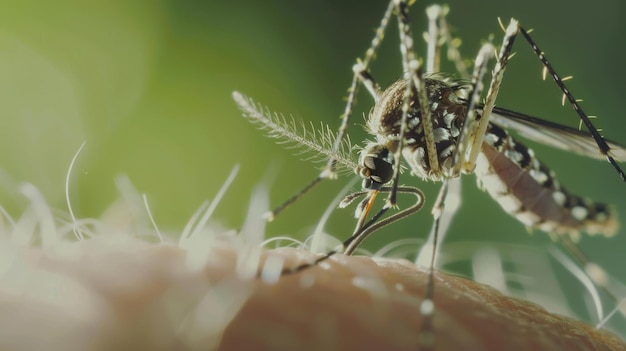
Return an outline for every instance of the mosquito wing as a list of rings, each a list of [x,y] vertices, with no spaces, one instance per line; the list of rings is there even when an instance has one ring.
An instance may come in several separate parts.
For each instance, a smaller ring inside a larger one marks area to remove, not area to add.
[[[574,128],[562,125],[531,116],[497,107],[494,108],[489,121],[506,129],[513,130],[523,137],[550,146],[563,150],[598,159],[604,159],[604,158],[591,134]],[[626,161],[626,147],[605,139],[610,148],[611,154],[620,162]],[[478,112],[483,112],[480,108]]]

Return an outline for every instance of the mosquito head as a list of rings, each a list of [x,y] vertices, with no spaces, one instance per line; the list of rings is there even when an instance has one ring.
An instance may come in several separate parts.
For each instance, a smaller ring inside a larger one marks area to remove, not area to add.
[[[364,178],[362,185],[363,189],[368,190],[377,190],[381,188],[381,186],[389,182],[393,176],[393,171],[394,159],[393,154],[388,148],[383,145],[375,143],[370,143],[362,150],[360,155],[359,164],[355,170],[355,172]]]

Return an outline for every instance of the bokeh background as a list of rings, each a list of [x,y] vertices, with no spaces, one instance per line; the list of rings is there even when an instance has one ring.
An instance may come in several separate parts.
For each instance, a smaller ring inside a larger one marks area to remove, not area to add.
[[[281,202],[318,175],[320,164],[308,163],[272,142],[242,118],[231,98],[231,92],[238,89],[272,109],[303,120],[338,125],[356,57],[364,54],[387,3],[383,0],[305,1],[275,0],[262,1],[92,1],[62,0],[51,2],[29,0],[3,4],[0,17],[0,203],[17,217],[25,202],[16,189],[20,181],[32,182],[44,193],[51,206],[65,210],[64,181],[71,158],[83,141],[87,142],[72,175],[71,198],[77,217],[98,217],[118,195],[114,182],[115,175],[126,174],[140,192],[146,193],[160,230],[176,235],[203,200],[211,199],[236,164],[242,165],[239,175],[215,214],[226,227],[238,227],[244,219],[251,191],[260,183],[269,187],[273,205]],[[535,0],[511,2],[485,1],[448,1],[451,11],[448,17],[466,58],[474,57],[481,43],[493,33],[499,45],[502,36],[496,18],[517,17],[526,28],[535,28],[534,37],[561,74],[576,76],[568,84],[589,114],[601,116],[596,122],[608,138],[626,143],[623,89],[626,78],[625,58],[626,4],[619,0],[584,2]],[[570,107],[560,107],[560,92],[551,81],[541,81],[541,66],[520,37],[505,78],[498,105],[573,126],[579,123]],[[504,214],[497,204],[476,188],[473,175],[463,181],[463,203],[446,241],[511,242],[541,247],[550,241],[542,232],[529,237],[524,226]],[[621,218],[626,218],[626,186],[607,163],[590,160],[531,143],[539,157],[556,170],[563,184],[571,190],[614,205]],[[268,226],[269,235],[306,236],[348,177],[322,185]],[[580,243],[589,255],[622,281],[626,281],[623,268],[626,237],[622,231],[615,239],[585,238]],[[428,210],[382,231],[366,243],[372,251],[398,238],[426,236],[432,223]],[[394,21],[371,71],[383,86],[401,76],[396,25]],[[354,225],[351,210],[342,210],[333,215],[326,230],[343,239]],[[359,142],[367,137],[360,126],[372,102],[362,89],[355,114],[351,140]],[[411,9],[415,38],[425,29],[425,7],[433,2],[418,1]],[[432,201],[439,185],[422,183],[405,174],[402,182],[421,186]],[[417,40],[418,51],[424,48],[423,41]]]

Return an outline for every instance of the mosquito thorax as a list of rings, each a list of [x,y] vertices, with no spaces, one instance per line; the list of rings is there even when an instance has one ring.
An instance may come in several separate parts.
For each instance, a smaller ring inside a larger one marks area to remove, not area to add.
[[[440,168],[439,172],[432,172],[429,163],[421,114],[417,97],[417,91],[413,91],[408,113],[407,128],[405,132],[402,154],[410,165],[411,173],[422,178],[436,181],[441,180],[451,167],[452,163],[452,156],[457,144],[462,126],[466,113],[466,102],[463,98],[466,92],[467,84],[460,83],[440,75],[430,75],[425,81],[434,133]],[[393,151],[397,148],[402,116],[402,108],[407,81],[403,79],[394,83],[383,92],[370,113],[366,126],[368,132],[376,137],[378,143]]]

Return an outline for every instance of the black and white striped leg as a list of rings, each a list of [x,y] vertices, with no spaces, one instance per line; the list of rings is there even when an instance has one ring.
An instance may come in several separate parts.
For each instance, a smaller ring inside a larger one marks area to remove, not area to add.
[[[384,34],[393,11],[394,6],[391,2],[384,14],[380,24],[376,31],[371,43],[364,56],[363,60],[357,60],[354,70],[354,74],[351,85],[349,89],[349,93],[344,111],[342,117],[342,123],[338,130],[333,151],[338,150],[348,127],[354,104],[359,82],[363,73],[367,72],[368,67],[373,59],[378,48],[384,37]],[[331,158],[322,174],[331,178],[335,177],[336,161]],[[370,87],[367,88],[371,91]]]
[[[520,26],[516,20],[512,19],[506,29],[502,44],[493,73],[481,115],[476,117],[477,122],[476,129],[470,131],[474,137],[471,140],[472,143],[467,150],[468,155],[462,155],[464,163],[463,167],[466,172],[472,172],[474,168],[484,140],[486,130],[489,125],[490,116],[495,104],[499,90],[501,86],[504,73],[508,62],[511,57],[512,48]],[[475,113],[472,108],[468,113]]]
[[[562,78],[557,73],[546,57],[544,53],[537,45],[529,34],[527,30],[519,26],[519,30],[526,41],[531,47],[534,52],[544,66],[544,72],[547,71],[555,82],[578,115],[580,119],[594,139],[598,146],[601,153],[614,168],[622,180],[626,182],[626,175],[622,169],[619,166],[611,153],[611,148],[590,121],[589,116],[585,113],[577,100],[566,86]]]
[[[352,82],[349,88],[349,93],[344,111],[342,115],[342,122],[337,132],[334,144],[332,150],[333,155],[340,148],[347,130],[359,84],[361,81],[375,98],[380,90],[378,86],[368,73],[368,66],[374,58],[377,49],[384,38],[384,34],[393,11],[394,7],[393,1],[391,1],[371,42],[370,46],[367,50],[363,59],[357,59],[357,62],[353,68],[354,73]],[[320,175],[293,196],[272,210],[267,216],[269,221],[273,220],[275,217],[319,184],[325,179],[334,179],[337,177],[336,173],[337,159],[330,157],[326,166]]]
[[[441,16],[439,16],[438,24],[442,39],[446,46],[446,55],[448,60],[455,64],[456,70],[462,78],[470,78],[469,70],[458,49],[461,42],[459,39],[455,39],[452,35],[446,20],[446,16],[449,11],[449,6],[443,5],[441,11]],[[430,7],[435,7],[440,5],[434,5]]]
[[[459,51],[460,40],[453,37],[447,24],[446,17],[450,10],[448,6],[435,4],[430,6],[425,10],[429,21],[428,28],[428,32],[424,33],[424,38],[427,43],[426,68],[426,73],[434,73],[441,72],[441,63],[442,57],[441,52],[444,45],[446,46],[446,58],[453,63],[457,69],[458,74],[463,78],[469,78],[470,76],[467,66],[463,60]]]
[[[413,95],[413,89],[415,88],[420,111],[425,138],[430,167],[432,172],[437,172],[440,170],[436,147],[431,114],[428,104],[428,98],[421,65],[413,47],[413,40],[408,13],[409,3],[405,0],[391,0],[396,6],[400,36],[402,60],[407,81],[402,108],[402,115],[400,123],[400,132],[398,136],[398,144],[395,151],[394,168],[394,174],[392,180],[392,187],[396,188],[398,183],[401,157],[405,134],[407,129],[408,113]],[[391,207],[396,205],[396,191],[392,190],[388,198],[388,205]]]
[[[443,35],[445,29],[441,28],[441,23],[446,23],[441,19],[447,14],[447,7],[443,7],[439,5],[433,5],[428,7],[426,11],[428,19],[428,32],[424,34],[427,44],[426,67],[426,73],[440,72],[441,48],[444,42]]]
[[[473,146],[472,137],[478,128],[478,117],[474,108],[478,103],[483,90],[483,80],[486,73],[489,61],[493,56],[494,48],[491,43],[486,43],[480,49],[475,61],[475,65],[471,80],[471,90],[468,96],[466,114],[462,129],[460,135],[458,145],[454,152],[452,170],[448,177],[453,178],[458,177],[464,165],[466,152]]]
[[[611,153],[611,148],[591,122],[589,117],[583,110],[578,101],[569,90],[561,77],[550,63],[542,50],[539,48],[526,29],[520,26],[519,31],[530,46],[532,50],[541,62],[544,68],[544,78],[547,72],[552,78],[563,94],[563,101],[568,100],[572,107],[574,109],[596,143],[600,152],[614,168],[622,180],[626,182],[626,175],[619,166]],[[616,304],[620,303],[618,296],[607,284],[605,279],[601,279],[607,274],[600,267],[592,263],[584,253],[572,239],[566,235],[560,235],[559,240],[572,257],[577,261],[600,290]]]

